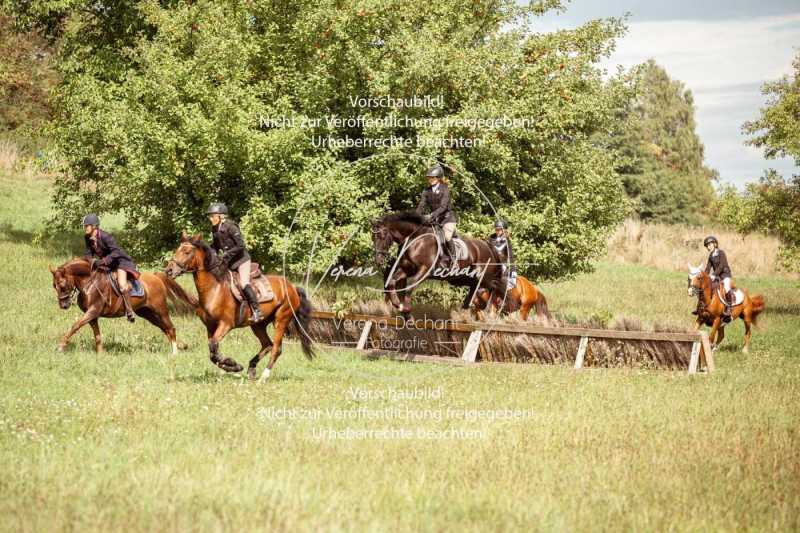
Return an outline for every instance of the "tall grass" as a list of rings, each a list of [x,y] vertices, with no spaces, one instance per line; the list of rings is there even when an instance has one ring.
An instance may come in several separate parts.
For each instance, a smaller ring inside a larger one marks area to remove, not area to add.
[[[737,232],[718,227],[693,227],[681,225],[651,224],[628,218],[609,239],[607,257],[612,262],[644,265],[666,270],[685,271],[688,263],[695,265],[705,262],[708,254],[703,245],[703,239],[709,235],[715,235],[719,241],[721,248],[725,250],[735,276],[742,275],[773,275],[780,272],[779,263],[780,241],[775,237],[759,234],[743,235]]]

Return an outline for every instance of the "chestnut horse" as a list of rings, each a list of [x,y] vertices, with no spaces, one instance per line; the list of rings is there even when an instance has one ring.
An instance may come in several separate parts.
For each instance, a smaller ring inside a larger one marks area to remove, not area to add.
[[[519,310],[521,320],[527,320],[531,309],[535,306],[537,317],[551,318],[545,296],[533,283],[523,276],[518,274],[516,286],[506,293],[504,302],[502,296],[498,294],[496,290],[479,289],[473,303],[476,314],[486,309],[492,295],[492,309],[496,310],[501,301],[503,306],[502,312],[511,313]]]
[[[64,351],[71,337],[81,328],[88,323],[93,329],[96,352],[102,352],[103,348],[98,318],[124,317],[125,312],[122,298],[114,292],[105,269],[92,272],[90,262],[84,258],[75,258],[54,269],[49,267],[61,309],[68,310],[72,303],[73,296],[77,294],[77,304],[84,313],[71,327],[63,337],[58,346],[58,351]],[[180,301],[193,309],[198,302],[173,280],[162,273],[146,273],[141,274],[140,281],[144,287],[145,294],[141,297],[131,297],[130,301],[135,313],[161,329],[170,341],[173,355],[177,353],[178,346],[175,329],[170,319],[167,304],[168,299],[174,302]]]
[[[190,238],[184,233],[173,258],[167,266],[166,273],[173,278],[187,272],[192,272],[199,299],[199,305],[196,312],[207,328],[210,361],[227,372],[240,372],[244,368],[232,358],[222,356],[219,350],[219,344],[227,333],[232,329],[249,326],[261,343],[261,348],[249,362],[248,379],[255,379],[257,366],[261,358],[271,349],[271,357],[261,379],[266,381],[282,351],[282,341],[288,327],[293,322],[300,340],[303,353],[309,360],[315,356],[311,340],[307,332],[312,308],[303,290],[292,285],[285,277],[271,275],[267,277],[271,284],[274,294],[273,300],[259,304],[265,319],[255,324],[250,323],[252,312],[247,304],[241,312],[240,303],[235,298],[231,289],[228,269],[213,250],[201,238],[199,234]],[[274,344],[267,334],[268,323],[275,323]]]
[[[715,349],[724,340],[724,327],[723,316],[725,307],[725,303],[720,294],[720,288],[712,289],[712,279],[699,267],[689,266],[688,289],[689,296],[698,296],[696,330],[704,324],[710,326],[709,340]],[[745,328],[743,353],[748,353],[751,334],[751,324],[756,324],[758,315],[765,310],[764,298],[760,295],[750,296],[746,290],[742,289],[744,296],[743,302],[731,308],[731,319],[741,318],[744,322]]]

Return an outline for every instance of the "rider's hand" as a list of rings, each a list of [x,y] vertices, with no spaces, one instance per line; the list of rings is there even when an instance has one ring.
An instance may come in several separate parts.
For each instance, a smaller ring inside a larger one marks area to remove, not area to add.
[[[426,224],[431,224],[433,221],[431,215],[423,215],[423,222]]]

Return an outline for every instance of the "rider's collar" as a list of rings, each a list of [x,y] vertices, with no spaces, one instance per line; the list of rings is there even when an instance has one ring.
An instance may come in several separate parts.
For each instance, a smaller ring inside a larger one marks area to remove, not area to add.
[[[438,182],[432,186],[432,190],[434,193],[438,192],[438,189],[440,184]]]

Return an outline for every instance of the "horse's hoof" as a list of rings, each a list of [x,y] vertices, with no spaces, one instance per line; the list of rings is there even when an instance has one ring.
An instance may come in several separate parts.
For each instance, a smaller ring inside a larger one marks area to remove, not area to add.
[[[260,381],[261,383],[265,383],[268,379],[271,373],[270,369],[269,368],[265,368],[262,374]]]
[[[188,349],[188,345],[186,343],[180,342],[178,343],[177,344],[177,348],[180,350],[184,350]]]
[[[223,368],[226,372],[235,373],[241,372],[244,368],[234,360],[230,358],[226,358],[221,364]]]
[[[66,347],[66,345],[59,345],[56,347],[56,351],[59,352],[63,353],[65,351]]]
[[[248,370],[248,379],[252,381],[254,381],[256,378],[256,369],[252,367],[251,366]]]
[[[746,345],[742,350],[742,353],[747,354],[749,353],[749,349]]]

